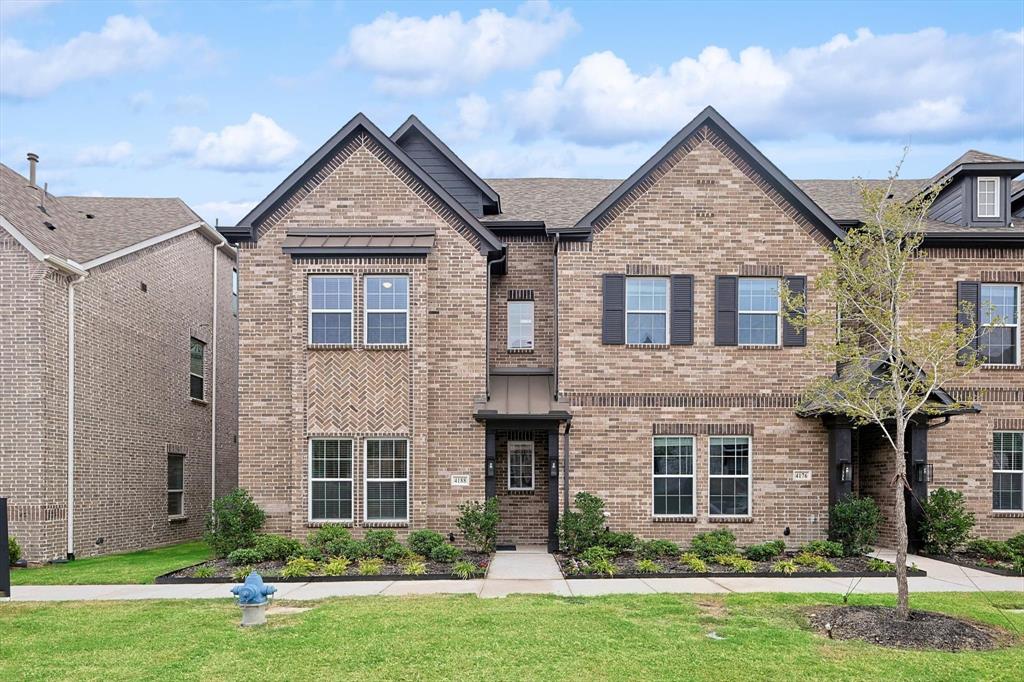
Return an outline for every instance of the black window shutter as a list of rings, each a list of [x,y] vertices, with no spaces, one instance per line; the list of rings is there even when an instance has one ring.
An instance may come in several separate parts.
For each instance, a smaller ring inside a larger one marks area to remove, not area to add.
[[[715,288],[715,346],[737,346],[738,277],[734,276],[717,276]]]
[[[603,274],[603,305],[602,328],[602,343],[612,345],[620,345],[625,343],[625,276],[621,274]]]
[[[670,341],[671,345],[693,345],[693,275],[671,275],[671,304]]]
[[[783,320],[782,345],[788,347],[806,346],[806,327],[799,329],[795,328],[784,315]],[[801,316],[806,318],[806,277],[800,276],[789,276],[785,278],[786,285],[791,293],[805,297],[804,304],[801,310]]]
[[[978,332],[980,332],[980,283],[967,281],[957,283],[957,322],[962,328],[974,324],[976,333],[970,345],[974,352],[978,352]],[[970,313],[964,310],[964,303],[969,303],[972,308]],[[960,364],[965,364],[965,358],[961,357]]]

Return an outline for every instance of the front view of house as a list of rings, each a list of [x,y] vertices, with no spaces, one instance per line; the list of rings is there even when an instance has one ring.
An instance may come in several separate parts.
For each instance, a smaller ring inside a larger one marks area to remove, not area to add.
[[[322,523],[453,532],[459,504],[497,496],[502,516],[499,543],[556,543],[556,518],[582,490],[604,497],[611,529],[679,541],[711,528],[728,527],[744,543],[783,537],[792,544],[827,536],[829,505],[850,492],[874,496],[886,511],[892,507],[892,468],[879,432],[854,426],[826,408],[798,411],[799,398],[811,380],[835,371],[810,350],[816,334],[791,327],[780,313],[780,287],[805,293],[811,310],[830,307],[817,285],[828,247],[862,219],[857,183],[833,180],[791,181],[710,107],[693,120],[627,180],[525,178],[483,181],[415,116],[388,137],[362,114],[352,119],[242,220],[220,231],[239,248],[239,479],[268,513],[268,530],[301,536]],[[946,415],[913,426],[907,456],[917,495],[939,485],[963,491],[984,535],[1003,538],[1024,530],[1024,381],[1020,345],[1021,288],[1024,284],[1024,195],[1015,180],[1024,163],[971,151],[929,180],[899,180],[893,190],[906,199],[939,182],[945,185],[927,220],[925,282],[914,312],[922,326],[956,318],[959,299],[1002,314],[980,320],[979,351],[988,361],[968,381],[932,398],[951,407]],[[882,542],[895,537],[887,522]]]

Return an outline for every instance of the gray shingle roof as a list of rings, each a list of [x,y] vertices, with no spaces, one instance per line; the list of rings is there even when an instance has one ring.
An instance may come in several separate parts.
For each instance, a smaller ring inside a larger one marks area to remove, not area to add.
[[[964,164],[983,163],[1019,163],[1019,161],[1005,157],[991,154],[971,149],[966,152],[943,169],[929,180],[929,184],[938,182],[943,179],[952,171],[959,166]]]
[[[585,215],[621,184],[622,180],[605,179],[535,178],[516,179],[488,179],[488,183],[501,197],[502,215],[483,217],[485,223],[508,221],[534,221],[543,220],[548,228],[571,228]]]
[[[203,221],[179,198],[141,198],[81,197],[67,196],[59,200],[77,215],[79,226],[73,241],[73,250],[76,260],[83,263],[182,227]]]
[[[70,240],[77,226],[77,216],[64,206],[56,197],[49,195],[41,202],[43,190],[30,186],[27,179],[5,165],[0,164],[0,214],[5,218],[32,243],[45,254],[53,255],[65,259],[71,257]],[[42,202],[45,210],[39,207]]]

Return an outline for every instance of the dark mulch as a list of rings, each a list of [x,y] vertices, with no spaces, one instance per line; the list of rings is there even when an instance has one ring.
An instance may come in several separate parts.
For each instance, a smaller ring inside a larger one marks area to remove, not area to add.
[[[808,617],[812,626],[820,633],[835,639],[864,641],[881,646],[904,649],[937,650],[950,652],[991,650],[1002,646],[1007,638],[997,630],[969,621],[933,612],[911,611],[911,618],[906,621],[897,620],[895,608],[872,606],[837,606],[833,607],[813,607],[808,610]]]
[[[826,559],[837,567],[837,573],[821,573],[812,567],[798,566],[797,572],[792,574],[772,573],[770,568],[777,562],[784,559],[792,559],[795,553],[787,552],[784,556],[768,561],[754,562],[754,572],[745,574],[739,572],[733,567],[716,564],[709,560],[705,562],[709,570],[705,573],[697,573],[679,561],[678,557],[666,557],[655,560],[662,569],[654,574],[636,571],[637,558],[629,553],[611,559],[617,570],[614,577],[719,577],[727,574],[774,577],[786,577],[816,575],[831,575],[839,577],[847,577],[851,575],[882,576],[894,575],[895,566],[889,563],[889,572],[874,572],[869,569],[869,556],[830,558]],[[571,557],[564,554],[556,554],[556,558],[565,576],[570,578],[590,576],[575,572]],[[910,570],[910,575],[924,575],[923,572]]]
[[[999,575],[1010,576],[1021,576],[1021,572],[1015,568],[1013,562],[986,558],[981,556],[964,552],[956,552],[951,555],[935,555],[926,553],[922,554],[936,560],[961,566],[975,569]]]

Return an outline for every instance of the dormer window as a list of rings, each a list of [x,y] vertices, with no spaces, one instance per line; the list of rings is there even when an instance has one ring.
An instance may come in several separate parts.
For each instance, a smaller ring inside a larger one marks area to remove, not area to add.
[[[999,178],[993,177],[979,177],[977,180],[977,214],[979,218],[996,218],[1000,217],[999,206]]]

